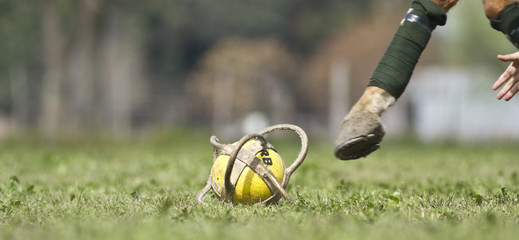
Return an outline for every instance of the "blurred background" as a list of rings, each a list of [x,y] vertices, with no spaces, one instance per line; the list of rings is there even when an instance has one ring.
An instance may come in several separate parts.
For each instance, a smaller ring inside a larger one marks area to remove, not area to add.
[[[268,125],[280,123],[294,123],[307,130],[311,137],[332,140],[336,135],[343,116],[363,92],[376,65],[389,43],[409,5],[410,0],[267,0],[259,1],[225,0],[214,1],[204,0],[40,0],[0,0],[0,138],[28,134],[36,134],[50,139],[61,136],[101,134],[116,137],[128,137],[175,128],[198,129],[219,135],[234,137],[256,131]],[[383,116],[389,135],[398,136],[413,135],[424,141],[447,140],[466,141],[519,139],[519,96],[509,102],[497,101],[491,86],[508,64],[499,62],[495,55],[517,51],[502,34],[492,29],[484,15],[481,1],[461,1],[448,15],[447,25],[437,28],[416,69],[408,89],[394,107]]]

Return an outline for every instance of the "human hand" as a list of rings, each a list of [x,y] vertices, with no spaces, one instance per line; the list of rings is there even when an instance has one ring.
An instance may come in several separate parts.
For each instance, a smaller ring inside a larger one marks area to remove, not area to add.
[[[498,55],[497,58],[502,61],[507,62],[511,62],[507,69],[503,73],[497,80],[492,87],[493,90],[496,90],[502,86],[501,90],[498,92],[497,97],[498,99],[502,99],[504,96],[504,100],[509,101],[519,90],[519,51],[514,53],[505,55]]]

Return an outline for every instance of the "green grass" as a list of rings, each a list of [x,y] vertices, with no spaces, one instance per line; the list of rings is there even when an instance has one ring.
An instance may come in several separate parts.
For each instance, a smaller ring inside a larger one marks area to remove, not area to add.
[[[272,206],[232,206],[220,202],[210,195],[206,200],[208,207],[198,205],[193,197],[205,184],[212,164],[209,134],[183,131],[137,141],[116,142],[104,141],[65,141],[51,144],[37,141],[13,140],[0,142],[0,239],[239,239],[250,238],[275,239],[515,239],[519,233],[519,143],[461,145],[457,144],[421,144],[409,139],[384,141],[381,149],[365,159],[345,162],[334,160],[330,143],[312,142],[307,159],[292,177],[287,190],[294,200],[292,205],[284,203]],[[297,140],[272,141],[288,165],[298,152]]]

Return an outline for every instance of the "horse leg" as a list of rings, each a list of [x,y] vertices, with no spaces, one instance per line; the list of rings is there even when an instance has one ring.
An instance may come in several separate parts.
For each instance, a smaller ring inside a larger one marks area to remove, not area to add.
[[[355,159],[366,156],[377,149],[385,133],[379,116],[396,101],[403,92],[409,81],[415,66],[427,44],[435,27],[446,23],[446,12],[456,4],[458,0],[413,0],[408,12],[404,17],[392,41],[371,77],[369,85],[362,96],[343,119],[340,131],[336,139],[334,153],[336,157],[342,160]]]

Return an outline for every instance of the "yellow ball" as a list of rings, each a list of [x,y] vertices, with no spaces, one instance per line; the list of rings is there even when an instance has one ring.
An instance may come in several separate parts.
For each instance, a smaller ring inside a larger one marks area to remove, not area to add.
[[[253,170],[246,166],[239,177],[235,187],[235,191],[233,197],[233,203],[252,204],[260,202],[271,196],[271,192],[261,177],[256,174]],[[256,157],[262,160],[264,164],[268,167],[281,184],[284,176],[285,166],[279,154],[274,149],[264,149],[256,153]],[[226,169],[230,156],[222,154],[218,156],[213,166],[211,174],[213,189],[221,195],[224,179]],[[251,140],[242,147],[246,148],[252,144],[255,140]]]

